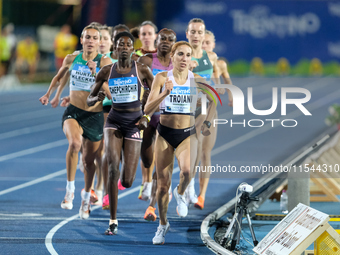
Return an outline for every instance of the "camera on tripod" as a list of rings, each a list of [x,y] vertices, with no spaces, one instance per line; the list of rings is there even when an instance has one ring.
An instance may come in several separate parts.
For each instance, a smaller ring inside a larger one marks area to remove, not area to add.
[[[252,225],[247,206],[251,201],[258,201],[258,197],[250,197],[250,193],[254,190],[252,186],[246,183],[239,185],[238,190],[242,192],[242,193],[237,203],[237,208],[222,241],[221,245],[229,250],[233,251],[238,244],[239,246],[241,230],[241,226],[243,215],[247,215],[246,216],[252,237],[254,245],[255,247],[258,243],[255,236],[255,234]],[[230,232],[234,229],[232,233]]]
[[[252,193],[251,192],[253,191],[253,187],[251,185],[245,184],[243,184],[239,186],[239,191],[244,192]]]

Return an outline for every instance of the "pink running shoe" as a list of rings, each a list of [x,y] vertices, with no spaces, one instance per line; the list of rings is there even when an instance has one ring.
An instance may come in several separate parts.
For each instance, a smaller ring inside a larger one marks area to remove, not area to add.
[[[121,184],[121,180],[119,178],[118,183],[118,189],[121,190],[125,190],[126,188]]]
[[[109,210],[110,206],[109,201],[109,197],[107,193],[103,198],[102,207],[103,210]]]

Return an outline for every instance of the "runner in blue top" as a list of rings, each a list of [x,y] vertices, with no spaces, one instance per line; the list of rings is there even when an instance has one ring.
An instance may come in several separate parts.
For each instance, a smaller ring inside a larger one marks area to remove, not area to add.
[[[97,103],[90,107],[87,105],[86,100],[90,92],[91,87],[94,82],[94,76],[99,68],[110,63],[109,59],[98,54],[98,48],[100,40],[100,33],[98,28],[94,26],[88,26],[84,28],[81,37],[81,43],[83,46],[83,52],[78,54],[69,54],[64,60],[62,66],[52,81],[47,93],[39,99],[43,105],[47,105],[50,94],[53,89],[64,76],[66,72],[70,71],[70,103],[65,112],[63,118],[63,130],[69,142],[69,147],[66,156],[67,182],[65,199],[61,203],[62,209],[72,209],[74,196],[74,182],[78,159],[78,154],[81,147],[83,148],[83,160],[86,171],[84,172],[85,184],[85,189],[82,193],[82,203],[79,212],[80,217],[85,219],[89,217],[90,209],[90,191],[95,170],[94,159],[100,144],[103,132],[103,115],[101,102]]]
[[[117,34],[114,40],[114,48],[118,54],[118,62],[106,66],[99,72],[94,86],[88,99],[88,105],[94,105],[102,93],[100,89],[104,90],[113,103],[105,127],[105,149],[109,166],[109,179],[108,186],[110,206],[110,218],[109,227],[105,232],[106,235],[112,235],[117,234],[118,230],[117,210],[118,196],[118,179],[120,178],[123,187],[130,188],[135,178],[140,152],[142,139],[139,131],[146,128],[151,117],[142,114],[141,90],[142,84],[150,88],[153,80],[153,75],[148,67],[140,63],[131,60],[131,54],[134,50],[133,46],[134,38],[129,32],[122,32]],[[122,157],[122,168],[120,173],[119,166]]]
[[[207,52],[202,49],[202,44],[204,40],[205,36],[205,24],[203,20],[198,18],[195,18],[189,21],[188,26],[186,33],[186,37],[193,48],[191,67],[194,67],[192,71],[197,74],[207,79],[216,78],[215,83],[219,77],[219,70],[217,62],[217,55],[212,52]],[[186,192],[187,202],[195,204],[199,201],[195,193],[194,184],[194,177],[190,183]],[[206,158],[202,156],[202,139],[212,140],[210,136],[208,137],[203,137],[198,131],[198,147],[197,160],[196,165],[198,164],[200,159]],[[196,113],[196,126],[198,130],[201,127],[204,120],[205,120],[205,116],[201,115],[200,110],[200,100],[198,106]],[[219,93],[224,94],[225,89],[215,89]],[[210,150],[208,156],[210,161]],[[214,115],[214,120],[216,117]]]

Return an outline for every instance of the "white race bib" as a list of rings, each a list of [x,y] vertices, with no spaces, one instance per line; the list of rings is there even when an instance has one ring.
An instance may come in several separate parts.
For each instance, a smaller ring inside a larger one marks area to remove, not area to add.
[[[170,113],[174,113],[189,114],[195,111],[197,98],[196,88],[192,88],[188,86],[174,86],[171,92],[165,99],[165,112]]]
[[[92,76],[91,71],[88,66],[81,65],[79,64],[75,64],[70,74],[70,90],[78,90],[91,91],[91,87],[95,82],[95,77]],[[96,72],[99,72],[100,68],[96,66]]]
[[[120,78],[115,78],[109,79],[108,85],[112,96],[112,99],[113,103],[128,103],[133,102],[138,100],[138,82],[137,77],[124,77]]]

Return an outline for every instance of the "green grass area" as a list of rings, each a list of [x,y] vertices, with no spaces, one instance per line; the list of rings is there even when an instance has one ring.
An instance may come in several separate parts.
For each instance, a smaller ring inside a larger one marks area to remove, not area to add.
[[[338,61],[333,61],[322,63],[317,59],[310,60],[305,58],[298,61],[295,65],[291,65],[285,66],[284,71],[281,66],[277,63],[263,63],[261,59],[257,58],[251,62],[244,60],[239,60],[232,62],[228,63],[228,71],[231,76],[246,76],[251,75],[266,76],[270,77],[275,76],[285,76],[283,75],[293,76],[340,76],[340,65]]]

